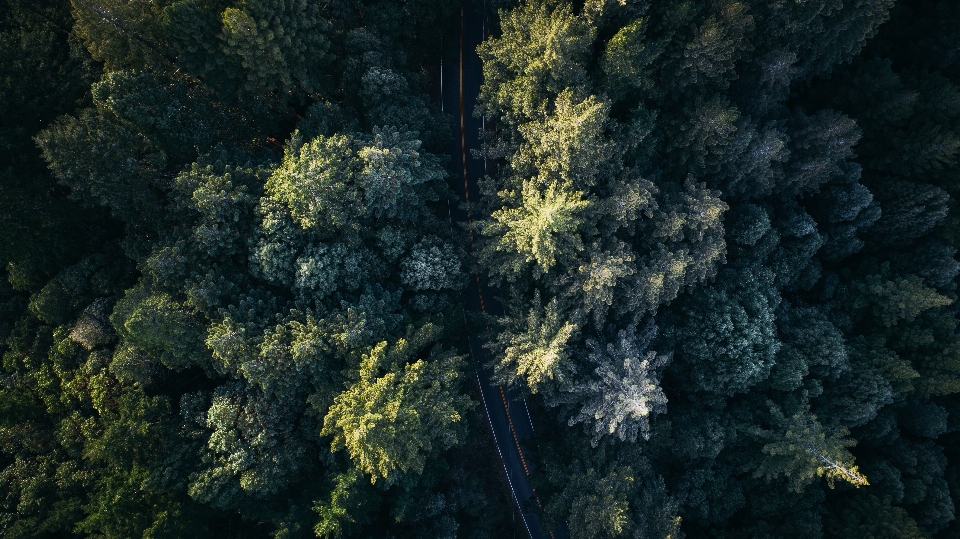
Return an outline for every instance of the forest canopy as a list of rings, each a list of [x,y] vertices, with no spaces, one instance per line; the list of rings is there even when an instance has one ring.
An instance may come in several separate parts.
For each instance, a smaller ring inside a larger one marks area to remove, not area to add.
[[[584,0],[507,0],[457,3],[434,0],[0,0],[0,452],[0,538],[497,538],[526,533],[516,514],[536,513],[543,528],[574,538],[947,538],[960,536],[960,341],[957,286],[960,269],[960,3],[948,0]],[[458,118],[440,104],[440,66],[461,23],[461,10],[483,13],[489,34],[478,48],[479,97],[473,115],[484,121],[480,197],[464,202]],[[537,436],[526,443],[536,499],[518,507],[494,438],[478,381],[522,397]],[[466,301],[472,282],[486,287],[490,313],[474,313]]]

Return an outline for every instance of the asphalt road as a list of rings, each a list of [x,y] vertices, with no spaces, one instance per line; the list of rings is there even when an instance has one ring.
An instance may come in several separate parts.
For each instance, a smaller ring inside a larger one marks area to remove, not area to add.
[[[448,149],[454,171],[453,186],[468,201],[478,199],[477,180],[486,174],[487,162],[472,157],[471,150],[480,150],[480,138],[484,125],[483,120],[473,116],[482,78],[482,64],[475,51],[477,46],[487,35],[485,16],[468,0],[464,0],[459,27],[451,29],[444,40],[440,98],[443,109],[457,118],[457,132]],[[566,530],[542,531],[536,514],[525,509],[539,507],[539,501],[529,482],[529,476],[537,471],[527,448],[534,444],[534,430],[526,403],[504,387],[490,383],[491,369],[487,366],[492,359],[489,351],[483,347],[486,335],[470,335],[469,339],[485,412],[516,503],[522,516],[523,525],[531,539],[569,539]],[[472,277],[466,293],[466,307],[472,311],[500,315],[503,310],[489,295],[478,270]],[[460,222],[470,222],[472,215],[460,208],[452,208],[453,218]],[[474,242],[471,235],[471,251]]]

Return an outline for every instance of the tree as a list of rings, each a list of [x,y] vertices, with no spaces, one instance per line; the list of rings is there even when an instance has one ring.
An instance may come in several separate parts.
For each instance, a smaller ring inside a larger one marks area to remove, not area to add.
[[[663,480],[654,472],[651,463],[634,444],[602,444],[593,449],[586,443],[588,438],[574,431],[567,439],[561,438],[542,439],[541,449],[548,454],[565,454],[569,457],[563,461],[552,459],[544,461],[544,470],[533,478],[540,498],[544,500],[541,522],[546,529],[555,529],[565,522],[571,537],[658,537],[667,538],[681,536],[677,501],[667,492]]]
[[[592,313],[595,324],[600,327],[604,322],[611,307],[622,312],[622,304],[616,300],[619,293],[630,290],[636,283],[630,281],[637,271],[635,263],[635,255],[626,244],[620,243],[615,250],[601,251],[596,244],[592,247],[589,263],[582,263],[571,279],[572,285],[568,287],[565,295],[580,304],[583,314]]]
[[[576,89],[586,82],[585,62],[594,37],[592,28],[580,18],[574,15],[566,4],[553,5],[538,1],[524,4],[501,15],[502,38],[488,41],[477,49],[484,64],[484,83],[480,94],[481,114],[501,114],[508,123],[516,125],[524,121],[539,119],[548,109],[552,96],[568,88]]]
[[[108,74],[92,88],[94,106],[83,110],[74,116],[64,116],[37,135],[36,141],[55,176],[72,190],[72,196],[89,206],[103,205],[109,208],[115,217],[133,226],[156,230],[164,227],[165,192],[170,188],[168,174],[174,169],[189,164],[213,147],[215,139],[227,143],[241,140],[246,130],[242,120],[214,102],[204,88],[183,77],[158,75],[147,72],[117,71]]]
[[[6,2],[0,15],[0,54],[11,59],[0,67],[0,158],[0,179],[4,193],[0,212],[0,261],[5,267],[9,262],[26,283],[35,286],[88,253],[92,246],[106,241],[102,224],[103,212],[82,211],[74,202],[65,199],[33,142],[33,137],[60,114],[69,113],[84,105],[84,97],[91,82],[98,77],[97,69],[82,47],[68,39],[71,24],[69,6],[56,2]]]
[[[789,148],[791,159],[786,168],[784,182],[777,190],[787,195],[805,194],[817,191],[819,187],[834,178],[843,176],[847,167],[845,161],[853,155],[853,147],[860,139],[862,134],[855,121],[833,110],[822,110],[812,115],[806,115],[797,111],[790,120],[792,129],[788,132],[791,137]]]
[[[778,4],[754,5],[755,17],[760,22],[757,28],[755,46],[760,50],[774,50],[780,46],[794,53],[798,59],[803,59],[803,63],[798,67],[798,78],[808,78],[830,72],[836,66],[851,59],[865,46],[866,40],[876,34],[879,26],[890,18],[890,11],[894,3],[888,0],[880,2],[857,1],[841,6],[822,0],[787,8]]]
[[[200,465],[190,476],[187,491],[191,497],[199,502],[223,509],[228,509],[252,502],[261,502],[284,490],[297,480],[301,472],[313,465],[303,457],[309,447],[297,431],[296,420],[300,405],[287,395],[269,397],[239,382],[227,382],[212,392],[188,393],[181,398],[181,414],[188,426],[187,435],[202,442],[199,449]]]
[[[567,184],[579,188],[590,187],[597,183],[597,176],[614,154],[616,147],[604,136],[610,105],[592,95],[582,100],[575,99],[572,91],[568,88],[557,94],[551,113],[519,125],[518,130],[524,141],[510,161],[511,167],[518,177],[530,176],[541,186],[553,184]]]
[[[485,247],[480,256],[496,273],[517,273],[534,262],[534,274],[547,274],[555,264],[568,261],[584,248],[577,229],[583,222],[582,214],[591,203],[583,198],[583,193],[574,190],[570,184],[549,184],[544,190],[534,181],[526,181],[519,198],[513,193],[504,194],[517,199],[518,207],[499,209],[492,214],[490,220],[482,224],[481,232],[487,236],[499,237],[496,241]],[[497,259],[504,259],[505,264],[494,264]]]
[[[461,317],[467,239],[451,222],[442,157],[452,123],[431,104],[440,38],[456,21],[457,4],[438,0],[281,1],[271,0],[0,0],[0,131],[0,355],[0,535],[17,536],[180,537],[218,535],[298,536],[495,537],[510,535],[491,466],[499,466],[461,379],[472,320]],[[956,211],[960,106],[959,7],[945,0],[822,0],[755,2],[499,0],[480,54],[485,77],[476,113],[486,118],[483,154],[494,165],[472,205],[480,275],[491,275],[508,311],[489,320],[494,379],[526,395],[537,438],[526,446],[544,525],[565,525],[574,537],[680,537],[951,536],[960,483],[957,467],[960,349],[955,308],[960,221]]]
[[[172,56],[161,27],[161,4],[142,0],[123,2],[115,0],[71,0],[72,10],[78,36],[83,39],[84,44],[96,60],[104,62],[108,72],[127,68],[137,68],[170,62]]]
[[[246,79],[243,90],[252,94],[264,92],[297,90],[313,93],[324,86],[321,73],[327,59],[329,23],[322,15],[320,6],[306,2],[280,3],[254,0],[241,3],[239,7],[226,7],[220,16],[222,23],[220,35],[222,55],[238,57]]]
[[[284,162],[267,181],[266,192],[270,198],[285,205],[299,226],[305,229],[319,229],[321,234],[354,229],[360,224],[355,221],[362,217],[394,218],[409,222],[421,214],[417,209],[422,203],[435,201],[438,197],[433,185],[445,176],[435,156],[419,152],[420,142],[413,133],[387,129],[374,131],[373,136],[356,138],[344,135],[329,137],[320,136],[303,145],[296,136],[286,152]]]
[[[11,494],[2,505],[1,533],[172,537],[234,532],[239,521],[244,534],[296,537],[317,521],[310,507],[335,498],[336,482],[306,481],[305,477],[341,477],[353,469],[347,456],[326,451],[318,434],[336,402],[349,403],[363,353],[379,342],[397,342],[406,326],[442,320],[444,332],[456,324],[464,258],[457,233],[448,226],[441,159],[423,149],[417,129],[433,147],[441,147],[448,123],[429,105],[428,72],[421,68],[452,7],[431,1],[341,3],[193,1],[162,2],[78,0],[67,6],[0,1],[0,48],[23,60],[3,67],[1,151],[17,155],[0,174],[16,183],[0,203],[2,223],[13,225],[0,242],[0,262],[16,289],[0,285],[0,331],[4,340],[18,330],[13,351],[0,343],[8,371],[0,384],[0,407],[21,410],[4,418],[0,477]],[[378,530],[397,519],[444,537],[453,535],[467,504],[454,501],[460,484],[486,484],[482,474],[458,466],[453,444],[466,442],[466,424],[477,419],[456,380],[462,362],[452,350],[461,344],[452,330],[432,357],[407,358],[372,377],[396,376],[405,419],[420,419],[433,447],[394,452],[409,472],[390,489],[399,471],[378,482],[366,522]],[[36,240],[51,241],[49,248],[20,247],[17,228],[30,227],[31,220],[47,222]],[[326,200],[309,199],[331,177],[338,190]],[[423,413],[436,396],[447,396],[449,406]],[[269,152],[289,139],[286,158]],[[431,438],[442,423],[450,434]]]
[[[890,275],[889,263],[884,263],[877,273],[865,276],[862,280],[856,280],[850,283],[850,290],[844,302],[854,309],[865,311],[885,326],[890,327],[902,320],[909,322],[914,320],[923,311],[951,304],[952,300],[938,293],[933,289],[924,285],[922,279],[916,275],[898,276]]]
[[[728,79],[736,78],[733,69],[743,53],[752,48],[746,37],[753,31],[755,26],[754,17],[748,13],[748,7],[740,2],[731,1],[719,3],[715,6],[712,13],[696,29],[684,47],[682,58],[678,57],[671,62],[667,62],[667,70],[672,70],[673,86],[677,91],[690,84],[713,84],[720,88],[726,88],[729,84]]]
[[[664,332],[678,354],[671,370],[693,383],[697,390],[730,395],[748,391],[751,387],[767,378],[782,344],[777,337],[774,310],[780,301],[779,294],[769,286],[770,275],[762,270],[749,270],[737,275],[729,271],[725,272],[715,285],[701,290],[686,299],[679,308],[679,321]]]
[[[584,423],[585,430],[593,432],[591,443],[594,447],[604,435],[615,435],[621,440],[636,441],[638,433],[646,440],[650,438],[649,416],[666,412],[667,399],[658,383],[658,371],[664,367],[670,359],[670,355],[647,350],[656,333],[656,328],[651,321],[639,337],[633,327],[619,332],[615,343],[608,343],[605,348],[592,340],[585,341],[591,352],[588,360],[598,366],[594,372],[596,378],[586,383],[577,384],[568,390],[576,400],[583,403],[578,415],[570,418],[568,424]]]
[[[517,386],[523,383],[533,393],[552,394],[556,387],[568,383],[574,366],[570,363],[570,351],[567,345],[577,327],[562,315],[560,304],[556,298],[549,301],[546,306],[542,305],[539,295],[535,295],[533,303],[525,319],[515,315],[504,320],[511,325],[497,336],[497,340],[489,345],[495,352],[494,375],[497,382],[504,385]]]
[[[729,100],[722,96],[716,96],[706,102],[702,97],[685,106],[682,119],[678,119],[674,125],[670,125],[672,130],[667,149],[673,152],[682,163],[687,165],[690,173],[699,174],[706,170],[714,169],[724,159],[729,147],[734,143],[739,126],[740,112]]]
[[[649,18],[637,18],[620,28],[615,35],[606,42],[604,54],[601,65],[607,79],[604,85],[616,101],[622,96],[638,91],[649,91],[655,88],[653,63],[662,51],[662,46],[658,47],[655,43],[645,43],[645,38],[649,25]]]
[[[411,361],[428,341],[433,328],[425,327],[388,347],[386,342],[379,343],[366,354],[361,363],[358,380],[336,398],[325,418],[321,436],[332,436],[331,449],[346,449],[357,468],[370,476],[372,484],[380,480],[388,485],[396,483],[398,474],[417,474],[423,471],[425,460],[433,453],[447,449],[463,438],[461,412],[470,402],[466,396],[457,394],[456,387],[463,358],[441,350],[434,350],[427,359]]]
[[[319,515],[319,520],[313,529],[317,536],[323,538],[341,538],[353,528],[351,525],[362,523],[364,513],[370,509],[373,504],[377,502],[376,491],[369,488],[365,483],[362,472],[356,468],[352,468],[334,478],[335,485],[330,495],[330,501],[317,503],[314,509]]]
[[[146,351],[157,358],[171,369],[178,370],[195,366],[205,366],[207,356],[201,345],[203,338],[201,320],[187,308],[165,293],[152,294],[142,289],[133,289],[117,306],[111,316],[111,321],[125,341]]]
[[[881,208],[881,216],[868,230],[869,237],[877,246],[887,246],[906,245],[929,232],[947,216],[949,195],[941,189],[926,183],[917,184],[912,182],[889,180],[882,183],[875,193]]]
[[[779,441],[770,442],[763,446],[763,452],[769,457],[754,474],[769,479],[782,475],[790,479],[793,488],[799,492],[816,477],[825,477],[828,485],[832,489],[838,479],[848,482],[858,488],[869,484],[866,477],[860,473],[852,457],[846,448],[856,445],[855,441],[843,438],[850,433],[844,428],[829,434],[818,422],[816,416],[804,411],[797,412],[789,420],[771,402],[769,406],[775,422],[787,430],[779,436]]]
[[[616,537],[625,536],[630,527],[630,501],[628,497],[632,490],[634,479],[631,469],[624,467],[615,467],[602,477],[594,468],[568,478],[569,483],[565,493],[569,499],[563,500],[570,504],[568,525],[571,537],[587,539],[605,536]],[[548,507],[546,511],[550,511],[553,507]]]

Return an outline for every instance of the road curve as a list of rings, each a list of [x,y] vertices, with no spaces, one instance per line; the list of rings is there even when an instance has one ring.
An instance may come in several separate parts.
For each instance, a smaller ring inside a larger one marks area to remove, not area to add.
[[[482,80],[482,65],[475,49],[486,36],[486,18],[470,1],[463,0],[458,28],[451,29],[444,41],[444,57],[448,62],[441,62],[440,100],[443,110],[457,116],[458,131],[448,147],[448,153],[453,158],[454,186],[466,202],[478,199],[477,180],[486,173],[486,161],[472,158],[471,150],[480,150],[483,120],[473,116]],[[533,443],[534,429],[525,403],[504,387],[491,384],[490,353],[485,347],[486,335],[468,335],[472,357],[475,361],[483,405],[515,502],[521,513],[524,527],[531,539],[569,539],[565,529],[542,532],[538,516],[529,509],[541,505],[528,480],[535,468],[526,444]],[[476,269],[465,294],[466,308],[475,312],[502,315],[502,308],[483,293],[485,289],[478,268]],[[468,210],[452,209],[453,217],[460,222],[470,222],[473,218]],[[470,232],[470,250],[474,251],[474,236]]]

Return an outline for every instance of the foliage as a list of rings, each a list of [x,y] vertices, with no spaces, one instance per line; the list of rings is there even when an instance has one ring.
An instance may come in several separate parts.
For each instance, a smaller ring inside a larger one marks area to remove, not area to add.
[[[499,0],[484,5],[490,35],[476,51],[463,50],[465,66],[483,66],[478,106],[487,172],[469,206],[458,209],[445,156],[454,119],[434,105],[440,57],[455,49],[460,5],[436,0],[72,0],[0,1],[0,355],[0,534],[4,537],[507,537],[514,503],[497,479],[503,468],[475,399],[467,351],[485,350],[494,382],[524,399],[536,436],[518,437],[536,496],[519,509],[574,537],[956,537],[960,486],[960,342],[957,313],[960,137],[960,7],[945,0],[758,1]],[[482,286],[486,316],[463,315],[466,284]],[[475,91],[470,71],[463,78],[466,105]],[[453,222],[467,209],[466,233]]]
[[[948,2],[816,2],[567,2],[529,0],[500,12],[500,33],[479,47],[485,74],[478,111],[495,128],[485,133],[485,157],[498,160],[497,173],[484,180],[477,224],[480,267],[501,290],[507,312],[496,319],[492,361],[497,380],[517,388],[542,407],[537,440],[553,447],[539,455],[549,474],[536,489],[550,523],[566,522],[572,537],[640,536],[644,525],[623,507],[627,467],[663,479],[666,494],[657,502],[679,520],[679,530],[661,525],[656,533],[714,537],[925,536],[935,536],[953,517],[953,497],[944,488],[946,422],[956,390],[955,224],[957,74],[944,20],[959,20]],[[829,504],[851,494],[859,501],[833,510]],[[879,511],[876,528],[866,524]]]
[[[461,446],[480,443],[471,434],[477,411],[459,382],[466,367],[458,332],[459,294],[465,282],[460,233],[447,225],[445,171],[433,149],[444,144],[448,121],[429,103],[423,51],[432,50],[452,10],[442,3],[170,2],[78,0],[67,4],[10,1],[0,4],[0,48],[19,60],[2,68],[3,143],[5,196],[0,204],[0,266],[6,270],[0,289],[3,429],[0,468],[4,489],[0,533],[5,536],[188,537],[302,537],[312,533],[371,532],[392,521],[412,537],[419,526],[448,536],[462,519],[479,529],[498,530],[503,517],[477,515],[456,497],[490,489],[487,478],[459,465]],[[342,453],[330,450],[324,424],[356,441],[349,416],[369,403],[371,414],[385,413],[395,402],[393,435],[377,430]],[[343,492],[365,471],[381,479],[368,497]],[[429,328],[430,340],[404,345],[406,327]],[[395,343],[384,362],[364,361],[381,342]]]
[[[346,448],[358,468],[370,475],[372,484],[381,479],[388,484],[396,482],[396,472],[411,474],[423,473],[425,459],[435,452],[447,449],[462,439],[460,411],[468,406],[468,398],[455,392],[458,372],[462,367],[462,358],[441,351],[432,353],[428,360],[418,359],[411,363],[416,347],[423,345],[424,337],[416,333],[409,342],[403,338],[388,349],[386,342],[378,343],[361,361],[358,382],[336,397],[325,419],[321,435],[332,435],[332,449]],[[430,332],[427,327],[419,332]]]
[[[828,486],[833,489],[837,479],[848,482],[858,488],[869,485],[867,480],[852,463],[852,458],[846,447],[855,446],[856,442],[842,438],[850,433],[845,430],[829,434],[824,432],[816,417],[800,411],[788,420],[777,408],[771,407],[776,422],[786,425],[786,430],[780,441],[764,444],[763,451],[770,459],[755,472],[769,479],[783,473],[789,478],[793,487],[799,491],[815,477],[826,477]]]
[[[615,434],[621,440],[636,441],[638,433],[647,441],[650,437],[649,417],[666,411],[667,398],[658,384],[659,371],[669,362],[670,356],[646,350],[657,331],[651,321],[639,337],[633,328],[619,331],[616,342],[607,344],[605,349],[593,340],[586,340],[587,347],[591,350],[590,361],[598,366],[594,372],[596,378],[586,383],[578,384],[567,390],[584,403],[577,416],[569,418],[568,424],[583,423],[586,429],[592,425],[593,434],[592,445],[596,446],[602,436]]]

